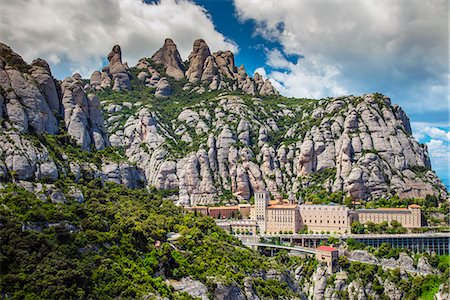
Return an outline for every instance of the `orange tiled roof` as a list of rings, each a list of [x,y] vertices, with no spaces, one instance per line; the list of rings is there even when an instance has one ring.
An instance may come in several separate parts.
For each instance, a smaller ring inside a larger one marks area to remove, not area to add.
[[[297,208],[297,205],[289,204],[279,204],[275,205],[270,205],[266,208],[269,209],[293,209]]]
[[[407,207],[411,208],[421,208],[421,206],[416,204],[412,204]]]
[[[339,251],[335,248],[330,246],[320,246],[316,249],[318,250],[330,252],[335,251]]]
[[[238,208],[238,206],[220,206],[218,207],[211,207],[208,209],[213,210],[237,210]]]

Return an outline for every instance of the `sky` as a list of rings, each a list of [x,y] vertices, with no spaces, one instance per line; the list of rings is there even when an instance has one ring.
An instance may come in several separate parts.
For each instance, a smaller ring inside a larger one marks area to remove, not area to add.
[[[0,12],[0,41],[9,45],[29,62],[38,57],[45,59],[50,63],[54,76],[60,79],[77,72],[86,77],[106,64],[106,56],[114,44],[121,44],[124,60],[134,66],[140,57],[150,57],[163,43],[166,37],[173,38],[183,59],[187,59],[195,39],[203,38],[213,50],[230,50],[234,52],[237,65],[244,64],[248,73],[258,72],[270,80],[284,96],[317,98],[380,92],[388,96],[405,110],[410,117],[414,135],[419,142],[427,144],[433,168],[444,181],[449,184],[450,137],[449,112],[449,0],[443,0],[283,0],[145,0],[106,0],[102,1],[78,0],[3,0]]]

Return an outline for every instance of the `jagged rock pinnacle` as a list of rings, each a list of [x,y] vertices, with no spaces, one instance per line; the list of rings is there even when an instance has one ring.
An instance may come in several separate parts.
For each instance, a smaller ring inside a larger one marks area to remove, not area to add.
[[[171,38],[167,38],[163,46],[153,55],[151,59],[156,63],[162,64],[166,69],[166,74],[178,80],[184,77],[185,67],[183,63],[180,55],[175,44]]]
[[[186,72],[186,76],[190,82],[195,83],[201,79],[203,72],[206,59],[211,55],[209,47],[203,39],[199,39],[193,42],[193,50],[189,56],[189,68]]]

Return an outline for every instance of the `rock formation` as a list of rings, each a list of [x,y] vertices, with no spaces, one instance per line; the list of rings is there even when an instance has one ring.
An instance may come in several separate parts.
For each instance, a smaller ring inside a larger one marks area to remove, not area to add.
[[[211,55],[209,48],[205,41],[203,39],[199,39],[195,41],[194,40],[193,49],[191,53],[188,58],[189,62],[189,67],[186,72],[186,76],[191,83],[197,83],[202,77],[202,76],[207,58]]]
[[[64,109],[64,120],[67,131],[75,140],[78,145],[80,145],[83,150],[89,150],[92,143],[96,149],[102,149],[109,144],[104,125],[99,99],[93,94],[86,95],[83,86],[80,75],[76,74],[74,76],[65,78],[61,85],[62,93],[62,102]]]
[[[196,40],[193,44],[193,49],[188,58],[190,67],[186,70],[174,42],[170,39],[166,39],[164,45],[152,56],[151,61],[164,67],[166,75],[173,77],[177,80],[186,77],[190,83],[185,86],[185,90],[190,90],[190,92],[203,93],[206,91],[205,86],[210,90],[226,90],[231,91],[240,90],[244,93],[254,95],[258,94],[263,95],[277,95],[278,93],[273,87],[269,80],[264,81],[259,74],[255,74],[255,79],[252,79],[245,71],[242,65],[238,70],[235,65],[234,56],[231,51],[218,51],[211,54],[209,47],[203,39]],[[160,77],[159,72],[157,78],[153,78],[155,71],[150,65],[147,59],[143,58],[137,63],[136,67],[140,69],[147,69],[148,72],[144,71],[140,76],[141,80],[145,81],[149,86],[155,87]],[[98,72],[94,78],[99,78]],[[151,84],[149,78],[152,77]]]
[[[34,132],[39,134],[46,133],[55,134],[58,130],[58,123],[55,115],[60,113],[56,87],[47,64],[41,60],[36,60],[32,66],[28,66],[24,61],[7,46],[0,43],[0,85],[1,89],[0,110],[0,116],[7,116],[10,124],[12,126],[22,133]]]
[[[156,63],[161,64],[165,67],[166,74],[178,80],[184,77],[185,68],[180,55],[175,44],[169,37],[165,41],[164,45],[153,55],[151,59]]]
[[[256,73],[254,79],[247,75],[243,67],[235,68],[233,54],[228,51],[211,54],[204,40],[196,40],[185,77],[192,82],[183,88],[183,92],[194,93],[207,92],[206,84],[222,90],[221,96],[203,99],[192,96],[191,104],[178,104],[159,100],[173,95],[172,79],[164,76],[168,67],[175,67],[179,62],[174,43],[167,39],[164,46],[154,55],[154,59],[161,59],[164,70],[150,59],[141,59],[133,70],[143,89],[154,94],[159,102],[171,108],[160,111],[144,97],[133,103],[99,99],[92,92],[113,83],[119,89],[127,86],[128,68],[122,63],[120,47],[115,47],[109,56],[109,66],[102,71],[92,73],[90,86],[86,87],[80,75],[76,74],[59,82],[54,81],[46,61],[36,60],[30,66],[4,44],[0,49],[0,114],[5,121],[3,127],[20,133],[55,134],[61,126],[83,150],[102,149],[110,144],[124,149],[123,163],[115,164],[105,161],[101,165],[84,167],[77,162],[70,161],[54,168],[44,152],[33,146],[31,158],[21,154],[30,143],[23,142],[17,151],[10,152],[0,165],[0,177],[8,177],[11,172],[26,180],[41,176],[52,178],[69,170],[78,177],[84,174],[126,184],[131,187],[143,186],[178,190],[178,203],[184,205],[215,204],[223,193],[233,194],[228,201],[248,200],[256,192],[266,188],[273,193],[301,193],[307,187],[315,186],[330,192],[343,192],[357,199],[370,199],[398,195],[402,197],[424,197],[428,195],[445,195],[446,189],[432,170],[426,146],[416,142],[411,134],[409,119],[401,108],[391,104],[390,98],[377,94],[323,99],[319,101],[284,102],[282,97],[277,104],[264,101],[264,97],[251,99],[247,94],[271,94],[265,81]],[[245,92],[244,96],[230,95],[226,92],[236,88]],[[103,121],[103,113],[108,115]]]
[[[180,204],[187,205],[214,203],[223,191],[229,190],[239,198],[248,200],[254,192],[266,188],[272,192],[299,192],[306,186],[317,184],[330,192],[344,191],[356,198],[369,199],[397,194],[403,197],[423,197],[428,194],[445,194],[445,189],[431,169],[426,146],[418,144],[408,132],[405,119],[396,119],[397,110],[386,97],[369,94],[362,97],[346,97],[316,101],[306,114],[300,102],[298,106],[288,107],[280,104],[275,107],[265,106],[264,101],[256,98],[246,102],[239,96],[222,96],[207,103],[203,102],[183,109],[171,124],[162,122],[157,111],[141,110],[129,119],[120,138],[125,141],[135,141],[135,144],[124,144],[132,161],[136,161],[148,176],[146,184],[160,188],[175,187],[179,189]],[[144,149],[140,146],[142,139],[134,139],[136,130],[127,127],[143,116],[143,111],[149,118],[136,123],[153,125],[148,130],[137,129],[146,133],[145,139],[151,143]],[[181,155],[164,146],[170,139],[192,145],[194,140],[203,141],[194,149]],[[316,173],[330,174],[320,183],[310,181]],[[273,141],[275,135],[283,137],[279,144]],[[168,133],[167,128],[172,128],[173,134]],[[115,124],[107,124],[111,128],[116,128]],[[292,124],[284,127],[281,122]],[[144,157],[153,157],[148,162]],[[288,144],[282,140],[292,140]]]
[[[110,52],[107,57],[109,62],[108,66],[104,67],[101,73],[99,71],[95,71],[91,76],[90,81],[90,87],[96,90],[99,90],[105,88],[111,88],[115,91],[126,90],[131,90],[131,86],[130,79],[129,69],[126,63],[122,63],[122,54],[120,45],[115,45]]]
[[[0,43],[0,115],[5,121],[2,139],[8,140],[2,144],[4,163],[0,164],[5,166],[8,172],[16,174],[18,179],[26,179],[47,178],[55,181],[59,173],[56,166],[43,145],[39,146],[12,131],[16,129],[18,133],[47,134],[55,134],[59,132],[60,120],[64,119],[65,126],[69,135],[75,139],[83,149],[88,150],[92,145],[97,149],[101,149],[109,144],[104,125],[99,99],[94,95],[86,95],[83,88],[83,82],[78,74],[67,78],[61,83],[56,81],[53,77],[48,63],[41,59],[34,60],[31,65],[28,65],[6,45]]]

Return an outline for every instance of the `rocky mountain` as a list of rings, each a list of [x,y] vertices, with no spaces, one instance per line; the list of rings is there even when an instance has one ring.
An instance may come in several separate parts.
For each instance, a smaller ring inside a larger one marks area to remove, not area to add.
[[[123,62],[121,47],[116,45],[108,55],[108,66],[92,74],[89,81],[76,74],[61,81],[53,78],[48,64],[39,58],[29,65],[6,45],[0,43],[0,113],[2,129],[0,133],[0,176],[2,180],[31,181],[40,180],[53,181],[62,176],[71,176],[77,180],[96,177],[135,187],[177,190],[176,203],[183,205],[210,204],[250,199],[255,191],[267,189],[273,194],[295,193],[299,199],[317,191],[349,195],[359,200],[397,195],[403,198],[433,195],[444,197],[446,190],[431,168],[426,146],[418,143],[412,136],[409,120],[404,111],[385,96],[378,94],[321,99],[296,99],[279,96],[269,81],[256,74],[250,78],[243,66],[236,68],[231,51],[211,52],[204,40],[196,40],[188,60],[183,62],[173,41],[168,38],[162,47],[149,58],[141,58],[136,66],[130,68]],[[77,146],[86,152],[77,152]]]

